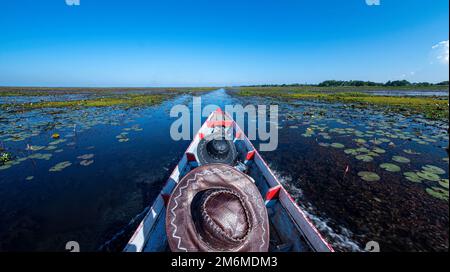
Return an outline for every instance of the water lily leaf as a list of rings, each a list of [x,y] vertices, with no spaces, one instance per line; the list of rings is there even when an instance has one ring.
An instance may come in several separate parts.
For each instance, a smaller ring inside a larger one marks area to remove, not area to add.
[[[331,145],[327,143],[323,143],[321,142],[320,141],[319,146],[325,147],[329,147]]]
[[[393,156],[392,160],[399,163],[410,163],[410,160],[407,158],[400,156]]]
[[[56,172],[61,171],[66,168],[72,165],[72,163],[68,161],[63,161],[65,162],[61,162],[55,165],[48,170],[51,172]]]
[[[83,154],[85,155],[81,155],[76,158],[83,160],[88,160],[94,157],[94,154]]]
[[[383,149],[376,147],[373,149],[373,152],[375,152],[379,154],[384,154],[386,151]]]
[[[354,139],[355,142],[361,144],[367,143],[366,142],[366,140],[365,139],[357,138],[359,139]]]
[[[418,176],[415,172],[405,172],[403,173],[406,179],[413,182],[418,183],[422,182],[423,180],[422,178]]]
[[[369,162],[373,161],[373,157],[368,155],[359,155],[355,157],[358,160],[365,162]]]
[[[355,149],[348,149],[344,150],[344,153],[351,155],[357,155],[358,153],[359,152]]]
[[[379,175],[376,174],[376,173],[365,171],[360,171],[362,172],[358,172],[358,176],[362,177],[360,178],[366,181],[379,181],[380,179]]]
[[[440,181],[440,177],[437,175],[433,173],[421,171],[422,172],[417,172],[417,175],[421,178],[431,181],[436,181],[434,182]]]
[[[345,147],[343,144],[339,143],[333,143],[332,142],[331,147],[340,149]]]
[[[390,163],[384,163],[380,165],[381,168],[387,171],[392,172],[397,172],[401,171],[401,168],[398,166],[394,164]]]
[[[446,171],[441,168],[440,168],[436,166],[431,165],[427,165],[422,167],[423,171],[433,173],[438,175],[442,175],[446,173]]]
[[[445,200],[448,201],[449,196],[449,192],[444,190],[444,189],[436,187],[431,187],[433,188],[427,188],[426,191],[428,194],[436,198],[441,200]]]
[[[87,166],[93,163],[95,161],[93,160],[84,160],[80,162],[80,165],[85,166]]]
[[[413,151],[415,150],[409,149],[404,149],[403,151],[408,154],[415,155],[420,155],[420,153]]]
[[[29,176],[25,178],[27,179],[25,180],[30,181],[34,179],[34,176]]]
[[[11,167],[11,164],[5,164],[1,166],[0,165],[0,170],[5,170]]]
[[[443,180],[439,181],[439,184],[443,187],[449,189],[449,179],[441,179]]]

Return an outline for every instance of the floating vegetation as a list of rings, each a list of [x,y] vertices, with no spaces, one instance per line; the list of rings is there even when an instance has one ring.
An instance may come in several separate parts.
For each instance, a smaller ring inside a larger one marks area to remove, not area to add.
[[[432,173],[438,175],[442,175],[446,173],[446,171],[441,168],[440,168],[436,166],[431,165],[427,165],[422,167],[423,171],[426,172]]]
[[[49,143],[49,145],[58,145],[59,144],[68,141],[65,139],[60,139]]]
[[[12,154],[8,152],[4,152],[0,153],[0,163],[5,163],[11,161],[13,158]]]
[[[332,142],[331,147],[339,149],[346,147],[342,144],[340,143],[333,143]]]
[[[384,154],[386,151],[383,149],[376,147],[373,149],[373,152],[380,154]]]
[[[38,151],[43,149],[47,147],[44,146],[32,145],[27,145],[26,151],[27,150],[34,151]]]
[[[85,155],[81,155],[76,158],[83,160],[88,160],[94,157],[94,154],[83,154]]]
[[[344,154],[345,153],[349,155],[357,155],[360,153],[355,149],[348,149],[344,150]]]
[[[433,187],[431,188],[427,188],[426,191],[428,194],[438,199],[448,201],[449,195],[449,191],[438,187]]]
[[[369,155],[357,155],[355,158],[358,160],[365,162],[369,162],[373,161],[373,157]]]
[[[401,171],[401,168],[398,166],[394,164],[390,163],[382,163],[384,164],[380,164],[380,168],[381,168],[389,172],[397,172]]]
[[[328,147],[331,145],[329,143],[325,143],[321,142],[317,144],[320,146],[324,147]]]
[[[420,155],[420,153],[418,152],[413,151],[415,150],[409,149],[404,149],[403,152],[404,152],[411,155]]]
[[[363,171],[359,172],[358,171],[358,176],[362,177],[360,178],[366,181],[379,181],[380,179],[379,175],[373,172]]]
[[[417,173],[413,172],[405,172],[403,173],[406,179],[412,182],[419,183],[420,183],[424,180],[422,178],[417,175]]]
[[[25,180],[30,181],[34,179],[34,176],[27,176],[25,179]]]
[[[59,139],[60,138],[60,134],[56,133],[55,133],[50,136],[54,139]]]
[[[65,162],[61,162],[55,165],[48,170],[51,172],[57,172],[61,171],[66,168],[72,165],[72,163],[68,161],[63,161]]]
[[[30,159],[49,160],[50,160],[52,156],[52,154],[48,153],[45,154],[41,153],[35,153],[27,157]]]
[[[366,141],[365,139],[357,138],[359,139],[354,139],[355,142],[359,144],[363,144],[367,142]]]
[[[439,184],[443,187],[447,189],[449,189],[449,179],[441,179],[443,180],[439,181]]]
[[[417,172],[417,174],[420,178],[425,179],[430,181],[434,181],[436,182],[440,181],[440,177],[437,175],[433,173],[424,171],[420,171],[422,172]]]
[[[410,160],[408,158],[400,156],[393,156],[392,160],[399,163],[410,163]]]
[[[128,133],[126,132],[122,132],[122,133],[116,136],[116,138],[117,138],[119,142],[128,142],[129,140],[129,138],[127,136]]]
[[[94,160],[82,160],[80,163],[80,165],[84,166],[88,166],[94,162]]]
[[[9,164],[5,164],[0,166],[0,170],[5,170],[11,167],[13,165]]]
[[[63,152],[63,149],[58,149],[53,152],[55,153],[59,153]]]

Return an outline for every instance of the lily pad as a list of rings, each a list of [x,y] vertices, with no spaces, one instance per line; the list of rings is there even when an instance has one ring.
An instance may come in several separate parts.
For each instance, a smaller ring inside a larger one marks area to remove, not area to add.
[[[331,147],[340,149],[345,147],[343,144],[339,143],[333,143],[332,142]]]
[[[397,162],[400,163],[410,163],[410,160],[407,158],[400,156],[393,156],[392,160]]]
[[[79,156],[76,158],[83,160],[88,160],[94,157],[94,154],[85,154],[80,156]]]
[[[366,140],[364,139],[359,138],[354,140],[356,143],[362,144],[366,143]]]
[[[366,181],[379,181],[380,179],[379,175],[375,174],[377,173],[365,171],[362,171],[358,173],[358,176],[362,177],[360,178]]]
[[[72,163],[68,161],[63,161],[65,162],[61,162],[55,165],[48,170],[51,172],[56,172],[61,171],[66,168],[72,165]]]
[[[443,187],[449,189],[449,179],[441,179],[443,180],[439,181],[439,184]]]
[[[424,171],[436,174],[437,175],[442,175],[446,173],[446,171],[441,168],[440,168],[436,166],[431,165],[427,165],[422,167],[423,171]]]
[[[373,161],[373,157],[368,155],[359,155],[355,157],[358,160],[365,162],[369,162]]]
[[[422,172],[417,172],[417,175],[421,178],[431,181],[433,181],[437,182],[441,180],[439,176],[435,174],[434,173],[421,171]]]
[[[383,149],[376,147],[373,149],[373,152],[381,154],[384,154],[386,151]]]
[[[25,180],[30,181],[34,179],[34,176],[29,176],[25,178],[27,179]]]
[[[415,150],[409,149],[404,149],[403,152],[404,152],[411,155],[420,155],[420,153],[418,152],[413,151]]]
[[[418,173],[412,172],[405,172],[403,173],[406,179],[412,182],[419,183],[423,181],[423,179],[416,174]]]
[[[433,188],[427,188],[426,191],[428,194],[436,198],[441,200],[445,200],[448,201],[449,196],[449,192],[441,188],[435,187],[431,187]]]
[[[359,152],[355,149],[348,149],[344,150],[344,153],[351,155],[357,155],[358,153]]]
[[[394,164],[390,163],[384,163],[380,165],[381,168],[389,172],[397,172],[401,171],[401,168],[398,166]]]
[[[82,160],[80,163],[80,165],[85,166],[87,166],[93,163],[95,161],[93,160]]]
[[[323,143],[321,142],[320,141],[319,146],[325,147],[329,147],[331,145],[327,143]]]

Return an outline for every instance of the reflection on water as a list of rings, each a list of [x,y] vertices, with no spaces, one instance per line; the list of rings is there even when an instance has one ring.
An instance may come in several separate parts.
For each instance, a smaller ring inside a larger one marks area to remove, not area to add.
[[[448,246],[448,179],[448,157],[443,147],[448,145],[447,124],[432,122],[416,117],[405,118],[397,115],[352,108],[343,105],[314,102],[303,102],[287,105],[275,100],[238,98],[230,96],[222,89],[202,96],[202,105],[215,104],[222,107],[227,104],[243,103],[262,104],[280,104],[279,145],[277,150],[263,155],[316,224],[339,250],[357,250],[370,240],[379,241],[382,250],[446,250]],[[15,114],[0,112],[0,147],[14,155],[14,161],[0,166],[0,250],[63,250],[66,242],[72,240],[79,242],[82,251],[95,250],[126,227],[128,223],[154,200],[165,180],[190,142],[170,140],[169,129],[174,119],[169,117],[170,108],[176,104],[191,104],[191,95],[183,95],[159,105],[140,109],[94,108],[73,110],[45,109]],[[367,181],[367,176],[360,176],[361,172],[375,173],[380,180]],[[51,139],[56,132],[60,138]]]

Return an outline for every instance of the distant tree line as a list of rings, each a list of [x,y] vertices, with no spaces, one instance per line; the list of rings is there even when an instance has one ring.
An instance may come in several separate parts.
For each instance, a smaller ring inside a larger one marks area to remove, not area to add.
[[[412,83],[406,80],[400,80],[390,81],[383,83],[368,81],[352,80],[348,81],[332,80],[327,80],[317,84],[297,84],[299,83],[291,84],[276,84],[256,85],[252,85],[248,87],[288,87],[311,86],[328,87],[359,86],[357,87],[364,86],[386,86],[391,87],[391,86],[395,87],[408,86],[448,86],[450,81],[445,81],[437,83],[422,82],[418,82]]]

